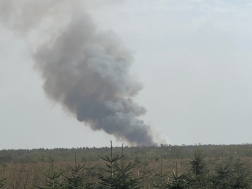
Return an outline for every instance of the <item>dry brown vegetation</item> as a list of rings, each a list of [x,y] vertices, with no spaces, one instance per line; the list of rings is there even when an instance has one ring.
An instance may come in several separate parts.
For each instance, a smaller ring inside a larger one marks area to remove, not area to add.
[[[46,177],[44,174],[50,166],[50,162],[46,163],[27,163],[23,164],[19,163],[15,164],[11,163],[3,164],[1,166],[1,178],[7,178],[6,183],[7,183],[4,188],[13,189],[27,189],[34,188],[34,186],[40,186],[45,185]],[[87,162],[82,162],[79,164],[85,164],[85,167],[82,172],[83,175],[86,175],[86,179],[98,182],[97,173],[101,171],[104,167],[104,162],[100,161],[89,161]],[[177,161],[179,166],[178,167],[179,172],[184,171],[188,164],[188,160],[178,160],[175,159],[171,160],[163,160],[163,173],[170,173],[175,167],[175,162]],[[160,163],[160,159],[152,161],[145,161],[149,165],[145,166],[146,172],[151,173],[150,176],[151,177],[156,173],[161,171]],[[143,176],[144,172],[144,166],[141,161],[140,163],[136,165],[135,169],[133,171],[134,175],[137,177]],[[74,162],[55,162],[56,166],[61,170],[66,170],[68,165],[74,165]]]
[[[4,188],[9,189],[26,189],[35,188],[35,186],[41,186],[45,185],[46,177],[44,174],[48,170],[50,166],[50,162],[46,163],[18,163],[14,164],[12,163],[2,164],[1,167],[0,178],[7,178]],[[147,160],[143,160],[135,161],[136,166],[133,171],[135,178],[145,176],[147,179],[142,179],[141,183],[145,182],[145,185],[151,186],[152,179],[156,174],[161,172],[161,158],[157,158],[151,161]],[[189,168],[189,163],[190,159],[167,159],[162,161],[162,174],[164,174],[164,178],[168,179],[168,177],[175,168],[176,162],[178,166],[177,169],[178,173],[186,172]],[[86,162],[79,162],[85,166],[81,173],[87,181],[98,182],[97,173],[103,172],[104,166],[104,161],[88,161]],[[214,169],[216,164],[220,164],[222,160],[218,159],[206,158],[205,160],[210,173],[214,173]],[[59,170],[67,170],[68,165],[74,165],[74,161],[70,162],[56,162],[55,164]],[[243,162],[247,162],[247,165],[252,165],[252,158],[243,158]],[[68,174],[67,171],[61,176],[63,177]]]
[[[0,180],[6,177],[4,189],[25,189],[36,188],[36,186],[45,186],[48,179],[48,177],[44,174],[47,173],[52,165],[52,161],[49,159],[58,159],[54,164],[59,171],[64,171],[59,180],[65,184],[66,178],[70,176],[70,171],[69,166],[73,167],[76,165],[73,157],[77,158],[77,163],[85,167],[78,173],[84,183],[91,183],[95,185],[100,182],[98,174],[107,175],[105,161],[98,157],[99,153],[104,157],[104,155],[108,154],[107,148],[100,152],[98,152],[99,149],[84,149],[87,151],[95,151],[87,154],[82,153],[83,149],[82,148],[79,153],[72,153],[73,149],[69,152],[63,152],[67,150],[57,149],[57,153],[53,151],[44,150],[43,149],[41,154],[36,152],[32,154],[29,150],[26,156],[21,150],[17,151],[9,150],[2,151],[2,156],[0,167]],[[124,157],[124,163],[127,164],[131,162],[136,166],[132,169],[134,178],[142,177],[140,185],[144,188],[153,188],[154,184],[160,182],[160,174],[163,181],[169,183],[173,173],[176,172],[176,174],[183,173],[187,176],[194,175],[192,171],[192,160],[186,157],[196,158],[191,152],[197,150],[185,147],[169,146],[158,148],[154,147],[146,148],[125,148],[127,152]],[[215,183],[218,175],[216,168],[220,165],[230,164],[229,171],[230,174],[228,182],[232,182],[235,175],[240,172],[235,170],[237,159],[238,157],[245,174],[244,179],[240,181],[252,184],[252,173],[251,175],[252,157],[247,156],[252,152],[250,145],[240,147],[239,150],[228,150],[224,153],[218,146],[217,150],[210,146],[202,146],[206,148],[211,148],[211,151],[207,151],[203,155],[204,172],[202,176],[203,180],[200,178],[204,183]],[[120,155],[120,149],[113,149],[115,151],[115,155]],[[231,146],[228,148],[236,149],[236,146]],[[245,156],[241,157],[241,150]],[[179,158],[171,158],[174,156],[181,157]],[[43,151],[46,151],[47,154],[43,154]],[[216,180],[209,180],[210,177]],[[9,156],[11,159],[7,160]]]

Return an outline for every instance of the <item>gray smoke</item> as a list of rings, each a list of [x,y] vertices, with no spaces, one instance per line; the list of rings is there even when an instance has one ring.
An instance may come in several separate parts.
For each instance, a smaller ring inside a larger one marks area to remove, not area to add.
[[[60,103],[65,109],[75,115],[80,122],[84,122],[94,130],[102,130],[109,134],[113,135],[120,140],[127,140],[129,143],[137,145],[151,145],[155,144],[149,130],[149,127],[138,117],[146,113],[146,109],[134,102],[132,98],[142,89],[141,85],[130,73],[129,69],[133,59],[130,53],[121,45],[120,41],[113,32],[99,32],[86,13],[79,9],[82,5],[79,1],[59,1],[55,0],[51,1],[19,0],[18,2],[14,0],[0,0],[0,18],[3,24],[16,31],[21,35],[28,36],[35,30],[35,31],[42,27],[43,23],[53,23],[57,31],[46,37],[42,45],[38,45],[32,54],[36,67],[41,73],[44,80],[44,90],[48,97],[56,102]],[[65,18],[64,23],[60,19]]]

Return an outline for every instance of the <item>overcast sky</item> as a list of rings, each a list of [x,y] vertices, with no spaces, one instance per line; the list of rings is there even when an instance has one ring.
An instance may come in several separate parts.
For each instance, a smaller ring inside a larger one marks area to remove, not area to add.
[[[158,1],[148,0],[128,0],[117,3],[95,6],[87,12],[99,30],[111,30],[119,36],[123,43],[134,55],[134,63],[131,68],[131,72],[135,74],[144,87],[135,98],[137,102],[147,108],[147,114],[141,118],[151,127],[157,138],[166,139],[167,143],[174,145],[188,144],[231,144],[252,143],[252,53],[252,3],[248,0],[214,0],[210,1],[198,0],[162,0]],[[120,145],[123,141],[118,141],[112,136],[102,131],[93,131],[64,110],[60,105],[48,99],[42,88],[43,80],[33,67],[33,60],[30,56],[30,50],[26,40],[4,26],[0,24],[0,124],[1,130],[0,149],[75,147],[100,147],[109,145],[109,141],[113,140],[115,145]]]

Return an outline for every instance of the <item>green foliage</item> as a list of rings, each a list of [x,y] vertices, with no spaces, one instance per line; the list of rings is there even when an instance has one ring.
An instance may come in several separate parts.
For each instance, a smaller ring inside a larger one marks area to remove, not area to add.
[[[163,189],[168,188],[167,184],[168,183],[164,181],[164,179],[166,176],[166,174],[163,174],[163,171],[162,156],[161,159],[160,172],[156,172],[154,178],[153,186],[154,188],[158,188]],[[160,158],[158,158],[154,161],[156,161]]]
[[[181,189],[185,188],[186,184],[186,175],[183,173],[178,173],[177,163],[176,161],[176,166],[174,171],[173,169],[171,176],[169,176],[169,182],[167,186],[167,188],[172,189]]]
[[[244,162],[242,162],[242,160],[239,156],[235,161],[233,168],[230,175],[230,186],[231,188],[244,189],[249,187],[250,186],[248,174],[247,170],[246,170]]]
[[[110,157],[106,156],[104,157],[98,156],[107,163],[106,164],[107,169],[105,171],[109,174],[107,175],[98,174],[99,176],[100,181],[101,179],[100,185],[104,187],[102,188],[116,188],[116,187],[118,183],[117,179],[115,175],[115,173],[118,161],[118,160],[122,158],[118,155],[114,157],[113,158],[112,143],[111,141],[111,152]]]
[[[54,160],[51,160],[51,165],[49,169],[45,174],[46,178],[47,178],[46,182],[46,186],[36,186],[37,188],[42,189],[63,189],[64,187],[61,182],[61,178],[60,180],[61,175],[65,172],[63,171],[58,170],[58,169],[55,165]]]
[[[93,147],[93,148],[84,147],[82,148],[75,148],[67,149],[63,148],[47,149],[40,149],[24,150],[26,149],[18,150],[0,150],[0,163],[33,163],[46,162],[51,159],[62,162],[67,162],[74,161],[74,157],[72,154],[76,152],[82,158],[77,161],[82,161],[89,162],[98,161],[99,159],[98,155],[104,156],[110,151],[110,147],[97,148]],[[141,160],[143,160],[145,155],[150,159],[153,159],[160,156],[162,153],[163,159],[179,159],[184,158],[186,159],[191,158],[191,154],[198,145],[195,146],[191,145],[186,146],[186,145],[179,146],[175,145],[162,145],[161,146],[135,147],[124,147],[125,153],[125,158],[127,155],[127,159],[133,161],[137,157]],[[236,156],[238,151],[241,157],[252,157],[252,144],[232,145],[200,145],[200,149],[202,149],[206,154],[206,158],[217,158],[222,156],[222,152],[225,151],[228,156]],[[121,147],[113,147],[113,153],[117,155],[121,153]]]
[[[69,176],[65,176],[67,184],[66,185],[67,187],[65,188],[70,189],[79,189],[84,187],[82,186],[84,186],[82,177],[80,175],[80,171],[83,169],[84,165],[77,164],[76,155],[76,151],[75,154],[75,162],[74,167],[70,165],[68,165],[68,168]]]
[[[192,160],[191,158],[190,164],[191,168],[190,166],[189,174],[187,174],[187,183],[189,187],[196,188],[200,188],[205,187],[207,186],[206,177],[206,172],[207,172],[205,163],[204,158],[202,154],[202,150],[200,150],[199,151],[198,146],[194,152],[194,156]]]
[[[149,163],[146,158],[146,153],[145,156],[143,163],[142,161],[142,167],[141,172],[143,176],[142,180],[142,184],[143,188],[150,188],[148,187],[153,185],[151,184],[150,183],[153,173],[153,170],[149,167]]]
[[[106,156],[104,157],[106,158],[100,157],[100,158],[104,160],[106,163],[106,167],[107,167],[106,171],[109,175],[105,175],[99,174],[99,179],[101,180],[100,184],[100,188],[117,189],[136,189],[140,188],[139,183],[140,185],[139,179],[141,178],[136,179],[133,177],[132,172],[131,170],[136,166],[131,163],[130,161],[129,165],[124,163],[123,150],[123,145],[122,148],[122,155],[113,157],[112,146],[112,141],[111,144],[111,152],[110,157]],[[121,158],[121,164],[117,163]]]
[[[0,188],[23,188],[27,187],[30,188],[37,184],[36,188],[43,189],[123,189],[135,189],[139,188],[148,189],[152,188],[187,189],[247,189],[251,188],[252,184],[251,165],[244,160],[251,160],[251,158],[232,158],[239,153],[232,151],[227,151],[224,158],[221,146],[200,146],[205,149],[207,148],[212,149],[203,154],[202,150],[193,147],[163,145],[160,147],[130,147],[114,148],[111,141],[111,148],[87,148],[79,150],[78,157],[72,153],[74,149],[70,149],[66,154],[63,153],[64,158],[62,158],[60,163],[61,169],[56,167],[54,161],[51,162],[48,170],[44,172],[44,177],[40,177],[39,169],[43,167],[47,163],[39,164],[34,163],[44,160],[45,162],[48,158],[57,157],[60,159],[57,153],[61,152],[62,149],[57,149],[58,152],[49,151],[49,155],[41,154],[37,151],[33,154],[22,154],[20,151],[20,157],[24,157],[25,162],[34,162],[29,164],[17,164],[20,168],[16,168],[15,164],[3,164],[3,170],[0,176],[1,178],[9,177],[5,186],[5,179],[0,180]],[[243,146],[239,146],[243,153],[249,155],[250,145],[246,145],[243,150]],[[193,157],[188,163],[186,156],[194,150]],[[25,180],[32,184],[22,186],[21,180]],[[5,151],[7,157],[14,159],[12,155],[9,151]],[[71,162],[74,158],[74,164],[67,164],[63,162],[67,159]],[[233,150],[238,149],[238,146],[228,146]],[[100,159],[96,160],[95,156],[98,152]],[[86,166],[76,163],[82,161]],[[37,165],[36,170],[29,169]],[[19,179],[11,184],[12,180],[17,178]],[[103,155],[109,151],[111,155]],[[12,168],[12,172],[4,173]],[[169,162],[176,162],[175,166]],[[179,170],[177,162],[180,162]],[[36,178],[33,175],[36,171]],[[85,150],[85,154],[80,150]],[[180,159],[170,159],[180,157]],[[25,174],[28,170],[30,174]],[[222,158],[220,159],[220,153]]]
[[[199,150],[197,147],[196,150],[194,152],[194,158],[190,160],[192,161],[190,161],[191,167],[191,172],[196,176],[200,176],[204,174],[205,169],[205,165],[204,158],[202,154],[202,150]]]
[[[217,166],[215,170],[216,174],[212,177],[211,181],[212,181],[214,187],[220,189],[231,189],[235,188],[239,189],[248,188],[251,184],[249,181],[249,175],[248,171],[245,166],[245,164],[239,156],[238,158],[236,158],[234,162],[223,162],[223,159],[221,164]]]
[[[0,181],[0,188],[3,188],[6,183],[5,182],[6,178],[5,178],[1,180]]]
[[[230,184],[230,167],[230,163],[226,162],[223,162],[223,158],[222,156],[222,160],[221,164],[216,166],[215,170],[215,174],[211,179],[211,183],[212,183],[214,188],[223,189],[229,188]]]

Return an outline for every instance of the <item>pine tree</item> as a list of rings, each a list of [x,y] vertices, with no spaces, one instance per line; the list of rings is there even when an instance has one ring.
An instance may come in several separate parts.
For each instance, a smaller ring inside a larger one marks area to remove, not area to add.
[[[140,188],[139,183],[140,185],[139,179],[141,178],[136,179],[134,178],[131,170],[135,167],[134,166],[131,161],[127,166],[124,162],[123,148],[123,144],[122,147],[122,155],[120,156],[113,157],[112,146],[112,140],[111,143],[111,152],[110,157],[106,156],[105,157],[98,156],[102,159],[107,162],[106,165],[107,169],[106,172],[110,174],[106,176],[99,174],[99,179],[101,180],[100,184],[100,188],[107,189],[136,189]],[[117,163],[121,158],[121,164]]]
[[[145,189],[150,187],[148,186],[152,186],[151,180],[152,176],[152,174],[153,170],[147,165],[149,165],[149,161],[148,163],[146,159],[146,155],[145,153],[145,158],[143,162],[142,163],[143,166],[141,171],[142,173],[142,180],[143,188]]]
[[[117,175],[116,176],[120,184],[119,183],[118,188],[125,189],[129,189],[127,188],[134,189],[140,188],[139,184],[140,184],[139,180],[143,178],[142,177],[135,179],[131,170],[135,168],[135,166],[131,161],[130,163],[126,165],[124,162],[123,145],[122,146],[122,151],[121,160],[121,164],[116,164],[116,171]]]
[[[37,186],[36,187],[36,188],[43,189],[63,189],[65,188],[61,181],[61,180],[60,176],[65,172],[63,171],[59,171],[57,167],[56,167],[53,158],[51,161],[51,165],[49,169],[44,175],[45,175],[47,179],[46,182],[46,186],[41,186],[43,187]]]
[[[115,169],[118,162],[117,161],[122,158],[119,155],[115,157],[113,157],[112,142],[111,140],[111,148],[110,157],[106,156],[104,157],[98,156],[106,162],[106,168],[107,166],[106,172],[110,174],[107,176],[101,175],[103,174],[98,174],[99,176],[100,181],[101,179],[100,185],[104,188],[108,188],[112,189],[116,188],[116,183],[117,181],[115,177]]]
[[[217,165],[217,167],[215,169],[216,174],[211,178],[211,183],[212,183],[214,188],[222,189],[226,189],[230,188],[230,182],[229,184],[230,176],[230,163],[226,162],[224,162],[223,157],[223,153],[222,155],[222,161],[220,165]]]
[[[0,188],[3,188],[6,183],[5,182],[6,178],[5,178],[1,180],[0,181]]]
[[[164,181],[164,179],[166,176],[166,174],[163,174],[163,167],[162,162],[163,164],[162,155],[161,157],[161,161],[160,172],[157,172],[155,175],[155,179],[153,185],[154,189],[155,188],[163,189],[168,188],[167,182]]]
[[[235,162],[233,166],[234,169],[233,170],[231,173],[230,178],[230,188],[235,189],[245,189],[249,187],[250,185],[249,180],[248,173],[245,167],[244,163],[240,157],[238,157]]]
[[[82,177],[80,176],[80,172],[83,168],[86,165],[83,165],[77,164],[76,157],[76,151],[75,154],[75,162],[74,167],[70,165],[68,165],[68,169],[70,173],[70,175],[69,176],[65,176],[67,184],[67,189],[79,189],[84,187],[82,186],[84,186]]]
[[[194,152],[194,157],[190,162],[191,167],[189,171],[189,174],[187,174],[187,184],[192,188],[199,188],[206,187],[207,183],[206,182],[206,166],[204,160],[204,158],[202,154],[202,150],[200,150],[199,151],[198,146]]]
[[[181,189],[185,188],[186,181],[185,183],[186,177],[184,173],[178,173],[177,163],[176,161],[176,166],[171,175],[169,178],[169,183],[167,187],[167,188],[172,189]]]

